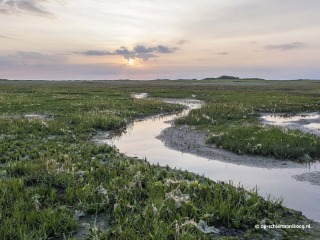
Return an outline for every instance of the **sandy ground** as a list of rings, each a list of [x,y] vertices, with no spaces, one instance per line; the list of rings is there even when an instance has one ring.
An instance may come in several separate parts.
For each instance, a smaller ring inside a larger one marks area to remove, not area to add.
[[[222,161],[236,164],[241,165],[251,166],[270,169],[275,168],[292,168],[301,167],[301,164],[290,161],[280,161],[273,158],[267,157],[243,155],[240,155],[218,148],[213,145],[206,145],[205,140],[207,137],[206,133],[198,131],[191,127],[184,125],[182,126],[173,126],[163,130],[157,138],[164,142],[165,146],[169,148],[183,152],[192,154],[196,155],[210,159]]]

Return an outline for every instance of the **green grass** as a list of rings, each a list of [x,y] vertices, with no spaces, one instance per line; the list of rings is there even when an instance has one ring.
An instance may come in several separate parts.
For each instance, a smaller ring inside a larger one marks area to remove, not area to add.
[[[294,83],[292,88],[288,88],[285,92],[273,89],[270,92],[266,91],[262,92],[254,91],[249,86],[245,93],[239,86],[239,91],[232,91],[226,90],[219,93],[215,92],[211,95],[200,95],[199,98],[203,99],[206,103],[202,108],[193,110],[186,116],[180,118],[175,121],[176,124],[184,124],[196,126],[201,129],[211,132],[214,135],[220,135],[210,137],[207,142],[212,143],[234,152],[276,157],[278,159],[289,159],[294,161],[303,159],[306,154],[310,156],[314,159],[320,159],[319,144],[320,138],[314,135],[293,131],[287,131],[282,128],[269,127],[264,128],[258,119],[261,113],[269,112],[272,113],[285,113],[314,112],[320,110],[320,104],[319,97],[314,96],[314,89],[297,94]],[[262,144],[262,148],[254,148],[259,145]]]
[[[278,159],[291,159],[303,161],[307,159],[307,155],[312,158],[316,158],[320,156],[320,143],[319,138],[311,134],[305,134],[299,131],[290,130],[286,131],[276,127],[267,127],[254,125],[252,126],[232,126],[228,128],[223,132],[218,135],[212,135],[207,140],[208,143],[212,143],[231,151],[241,154],[249,154],[267,156],[272,156]]]
[[[203,234],[191,222],[197,223],[201,220],[217,228],[237,229],[242,235],[249,239],[270,239],[275,235],[305,238],[305,233],[280,230],[276,233],[255,230],[253,226],[261,221],[268,223],[286,223],[288,218],[296,223],[308,221],[295,212],[284,208],[279,200],[263,200],[256,193],[228,183],[216,182],[195,174],[149,164],[145,161],[130,158],[118,153],[116,149],[106,145],[98,146],[90,141],[97,130],[114,130],[124,127],[134,119],[155,114],[173,112],[181,109],[181,106],[166,104],[158,100],[137,100],[130,97],[132,92],[147,92],[154,97],[190,97],[194,93],[198,99],[206,100],[207,104],[203,109],[192,111],[188,117],[178,120],[217,132],[231,131],[230,124],[255,124],[258,111],[272,109],[298,111],[304,108],[314,112],[318,107],[318,97],[315,83],[292,85],[290,93],[284,93],[282,89],[287,83],[276,84],[264,83],[264,91],[269,90],[268,94],[259,90],[252,82],[249,87],[246,82],[230,81],[219,82],[186,81],[124,82],[57,82],[0,81],[0,230],[2,239],[46,239],[65,236],[70,239],[81,227],[75,216],[76,211],[82,211],[91,216],[103,216],[110,228],[100,229],[91,224],[88,239],[96,237],[100,239],[211,239],[212,236]],[[22,116],[25,114],[44,114],[51,117],[42,119],[29,119]],[[185,200],[172,199],[172,194],[184,196]],[[302,86],[306,89],[306,94],[297,94]],[[293,133],[277,132],[282,138]],[[303,141],[317,140],[308,135]],[[240,129],[233,127],[234,135]],[[279,100],[283,101],[280,105],[274,106]],[[237,239],[236,236],[223,239]],[[224,236],[215,236],[221,240]],[[230,140],[224,139],[221,144]]]
[[[2,194],[0,198],[1,220],[0,232],[5,239],[27,236],[37,239],[62,235],[76,230],[75,210],[81,210],[89,214],[97,214],[102,212],[111,217],[109,223],[112,227],[105,233],[102,228],[98,230],[98,234],[102,239],[117,238],[136,238],[147,239],[151,236],[157,239],[167,239],[179,237],[185,237],[206,238],[203,234],[191,226],[186,226],[177,231],[177,224],[182,225],[189,219],[198,222],[202,220],[217,227],[224,226],[228,228],[250,229],[262,219],[266,218],[271,223],[279,222],[286,211],[278,201],[265,201],[254,192],[249,193],[242,188],[223,183],[216,183],[203,177],[194,175],[187,172],[173,171],[141,161],[120,156],[110,148],[104,146],[98,147],[92,145],[65,152],[61,151],[56,159],[11,163],[6,166],[7,179],[0,181]],[[167,197],[167,194],[177,189],[190,197],[188,201],[182,202],[181,206],[177,206],[175,201]],[[91,158],[81,157],[89,150]],[[98,187],[105,189],[104,193],[97,192]],[[79,175],[78,171],[84,171],[84,175]]]

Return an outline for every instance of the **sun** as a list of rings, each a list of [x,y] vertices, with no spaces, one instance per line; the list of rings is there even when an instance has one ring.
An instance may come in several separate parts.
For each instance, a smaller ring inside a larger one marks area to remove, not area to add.
[[[128,65],[132,65],[130,66],[135,65],[136,61],[135,59],[130,58],[126,61],[128,61]]]

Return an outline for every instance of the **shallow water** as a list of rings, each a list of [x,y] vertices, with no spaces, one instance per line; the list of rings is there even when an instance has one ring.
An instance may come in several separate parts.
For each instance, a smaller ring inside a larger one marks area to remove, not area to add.
[[[114,145],[123,153],[129,156],[141,158],[145,158],[150,162],[156,164],[158,163],[163,166],[168,165],[172,168],[180,169],[204,175],[215,181],[232,181],[234,185],[242,185],[247,189],[254,189],[257,185],[259,194],[264,197],[279,198],[283,198],[284,205],[290,208],[300,211],[309,218],[320,222],[320,186],[312,185],[309,183],[296,181],[292,176],[295,175],[315,171],[320,169],[320,163],[302,166],[298,168],[267,169],[261,168],[244,166],[212,160],[166,148],[161,140],[155,138],[162,130],[171,126],[170,121],[174,119],[177,114],[160,117],[151,118],[134,122],[127,131],[120,136],[110,139],[106,139],[101,142]],[[194,103],[192,107],[196,108],[201,105]],[[185,110],[184,114],[188,113]]]
[[[148,95],[148,93],[132,93],[131,96],[136,99],[142,99],[147,97]]]
[[[291,129],[296,129],[300,130],[304,132],[320,135],[320,114],[318,113],[308,113],[302,114],[304,113],[295,115],[279,114],[263,114],[261,117],[263,123],[270,125],[282,126]]]
[[[305,126],[305,127],[313,129],[319,129],[320,131],[320,123],[310,123],[306,125]]]
[[[51,118],[51,117],[47,115],[37,114],[26,114],[24,115],[23,116],[23,117],[31,119],[46,119]]]
[[[272,115],[266,115],[262,117],[264,119],[270,122],[277,123],[277,124],[281,124],[291,122],[295,122],[301,120],[309,120],[318,119],[320,116],[319,114],[308,114],[302,115],[304,114],[298,115],[276,115],[270,114]]]
[[[53,117],[48,115],[40,114],[26,114],[22,115],[0,115],[0,119],[19,119],[23,118],[32,119],[52,119]]]

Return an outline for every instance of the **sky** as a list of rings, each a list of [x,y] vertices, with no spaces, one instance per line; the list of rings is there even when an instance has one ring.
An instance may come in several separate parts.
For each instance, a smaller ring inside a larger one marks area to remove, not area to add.
[[[320,79],[320,0],[161,0],[0,0],[0,78],[13,79],[55,80],[136,79],[199,79],[224,75],[231,75],[241,77],[255,77],[269,79]]]

